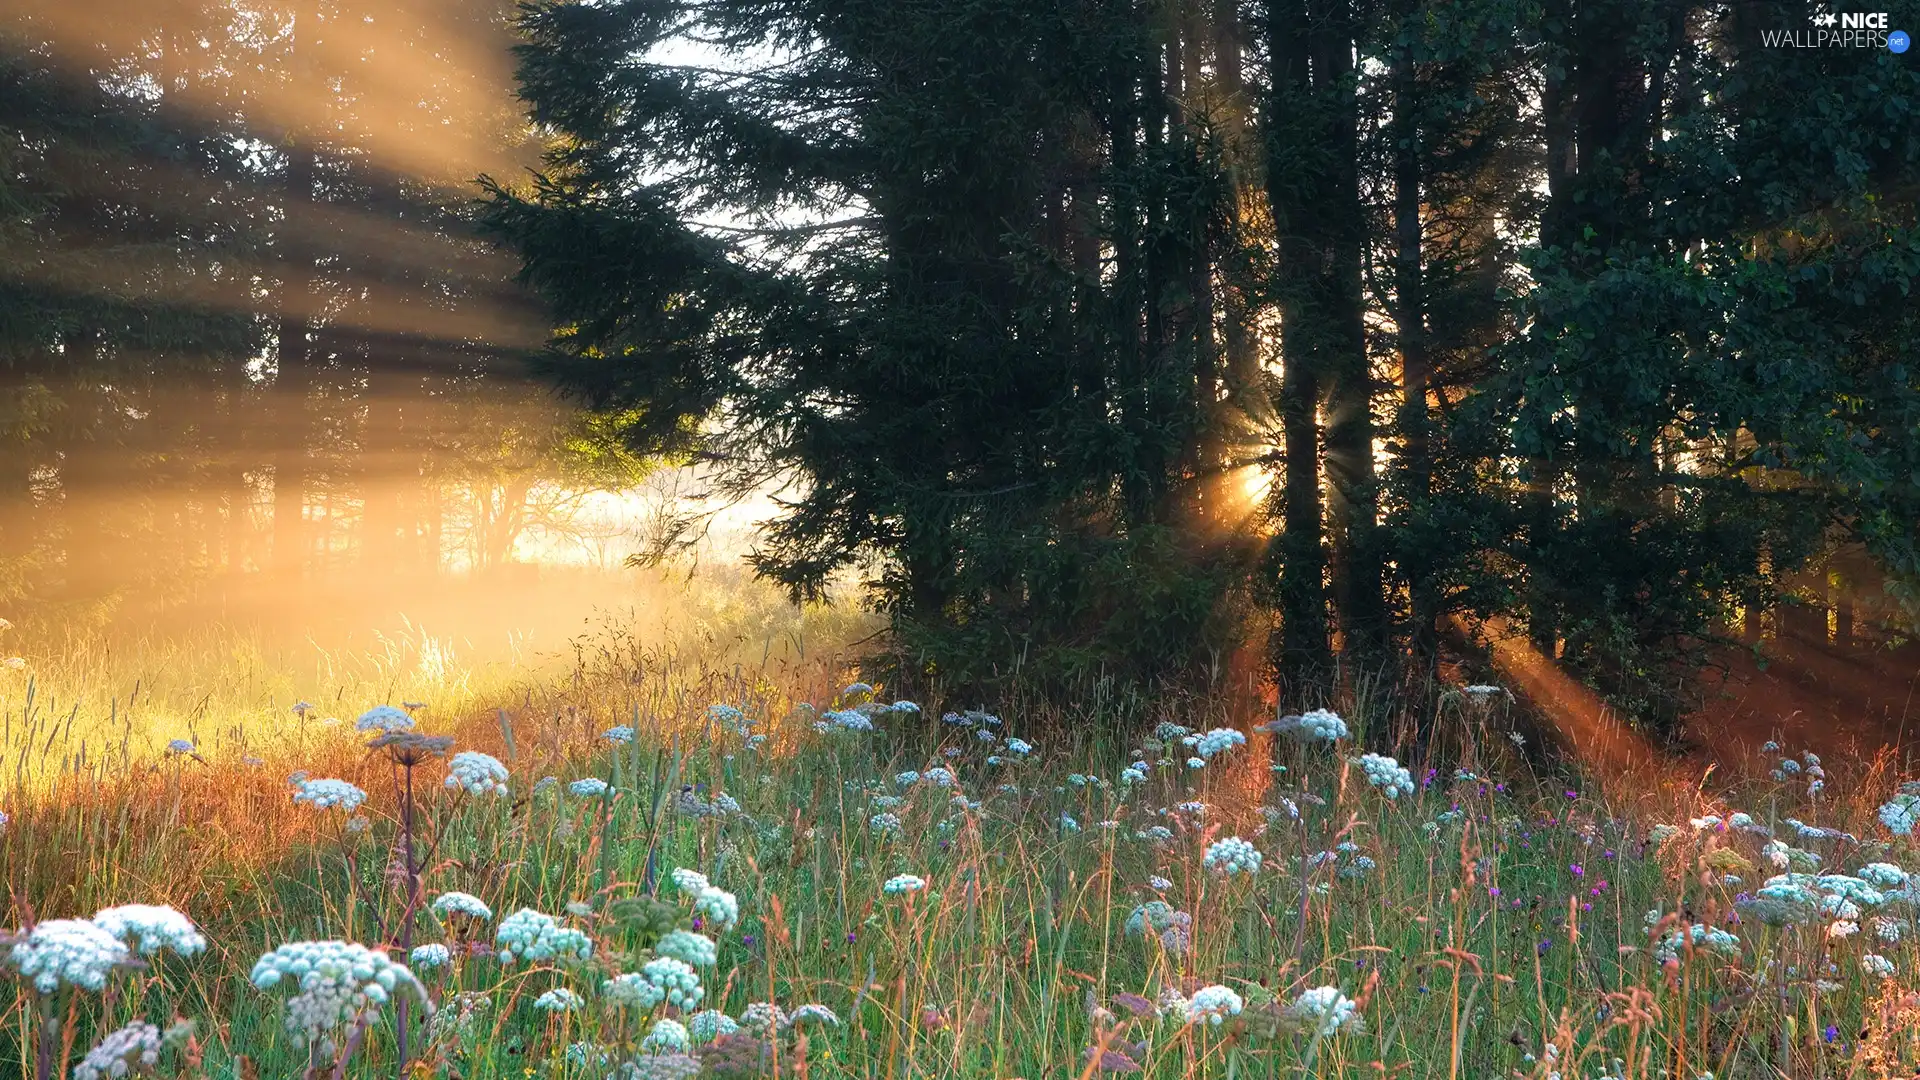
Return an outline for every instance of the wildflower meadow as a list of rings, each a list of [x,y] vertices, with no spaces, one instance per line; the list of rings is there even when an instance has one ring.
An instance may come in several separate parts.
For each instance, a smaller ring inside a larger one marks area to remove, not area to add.
[[[1724,788],[1596,779],[1529,759],[1486,686],[1449,692],[1491,735],[1456,762],[1413,764],[1374,749],[1367,715],[1324,709],[1235,723],[1195,702],[1191,722],[1144,722],[1131,738],[1098,737],[1039,710],[937,709],[858,683],[793,694],[736,673],[699,684],[603,713],[582,702],[439,722],[428,703],[379,704],[272,759],[175,748],[121,775],[21,792],[0,836],[11,901],[0,1061],[18,1077],[734,1077],[1347,1076],[1576,1078],[1906,1076],[1920,1052],[1911,849],[1920,790],[1876,765],[1846,771],[1769,743],[1758,776]]]

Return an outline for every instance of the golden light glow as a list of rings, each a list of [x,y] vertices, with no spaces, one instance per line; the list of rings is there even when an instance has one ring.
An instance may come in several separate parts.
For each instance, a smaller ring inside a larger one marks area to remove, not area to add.
[[[1239,486],[1242,498],[1246,501],[1257,506],[1264,503],[1272,490],[1273,475],[1269,470],[1257,465],[1245,465],[1235,470],[1233,476]]]
[[[423,180],[462,187],[478,173],[511,174],[525,160],[509,149],[503,134],[524,127],[511,94],[513,63],[503,25],[486,16],[484,5],[456,0],[415,0],[405,4],[323,5],[313,0],[206,6],[227,22],[172,32],[156,25],[168,16],[167,8],[139,0],[0,0],[0,17],[27,21],[51,37],[57,57],[78,66],[105,50],[109,55],[153,57],[164,70],[170,51],[186,55],[179,70],[205,57],[220,58],[214,69],[176,80],[161,88],[175,105],[224,119],[239,102],[255,131],[296,133],[356,147],[379,166]],[[326,80],[344,73],[341,96],[329,91]]]
[[[1516,692],[1521,693],[1581,761],[1603,779],[1620,782],[1636,777],[1643,781],[1662,772],[1659,756],[1648,742],[1624,724],[1596,693],[1564,672],[1504,619],[1490,619],[1481,625],[1491,645],[1492,660]],[[1459,616],[1453,617],[1456,627],[1466,632],[1468,626]]]

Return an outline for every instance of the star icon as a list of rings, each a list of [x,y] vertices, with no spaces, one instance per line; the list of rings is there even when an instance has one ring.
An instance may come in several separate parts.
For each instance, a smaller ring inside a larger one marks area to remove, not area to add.
[[[1817,26],[1833,26],[1837,21],[1837,17],[1832,13],[1819,13],[1814,15],[1812,21]]]

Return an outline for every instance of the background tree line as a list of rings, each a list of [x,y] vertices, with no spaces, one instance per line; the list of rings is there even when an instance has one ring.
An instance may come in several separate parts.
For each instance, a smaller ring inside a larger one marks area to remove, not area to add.
[[[1065,680],[1100,671],[1146,682],[1206,677],[1253,643],[1297,699],[1359,671],[1422,679],[1449,649],[1500,634],[1528,641],[1642,719],[1664,725],[1697,701],[1699,665],[1765,636],[1882,640],[1912,625],[1920,414],[1912,356],[1916,128],[1911,60],[1879,50],[1762,48],[1762,29],[1809,26],[1811,6],[1608,1],[1314,3],[1169,0],[545,4],[252,0],[80,5],[4,0],[0,66],[0,594],[84,601],[85,566],[141,562],[127,503],[112,497],[131,473],[189,494],[138,511],[266,523],[270,543],[193,539],[184,558],[297,571],[325,553],[321,508],[349,502],[367,551],[399,566],[433,534],[445,478],[509,470],[501,496],[557,453],[593,485],[633,474],[637,452],[716,468],[735,492],[791,482],[756,565],[804,596],[854,574],[895,621],[899,653],[918,674],[985,691],[1015,670]],[[549,321],[561,328],[543,370],[600,407],[593,432],[534,430],[493,397]],[[535,309],[475,231],[472,177],[495,176],[483,210],[550,310]],[[371,461],[421,477],[421,498],[361,483]],[[423,397],[455,407],[451,422],[400,403]]]
[[[1663,0],[933,0],[619,0],[590,4],[541,0],[521,15],[520,88],[549,151],[535,180],[493,183],[489,224],[515,247],[560,328],[545,369],[615,418],[634,448],[722,462],[742,489],[789,476],[791,501],[757,557],[759,569],[807,596],[844,571],[862,572],[916,673],[974,687],[1025,670],[1173,678],[1203,667],[1271,613],[1271,658],[1290,697],[1312,697],[1336,670],[1430,673],[1448,633],[1520,635],[1643,721],[1668,725],[1695,701],[1698,667],[1836,549],[1867,551],[1877,568],[1859,590],[1911,615],[1920,565],[1920,370],[1914,366],[1919,79],[1909,59],[1881,50],[1762,48],[1762,28],[1807,26],[1812,6]]]

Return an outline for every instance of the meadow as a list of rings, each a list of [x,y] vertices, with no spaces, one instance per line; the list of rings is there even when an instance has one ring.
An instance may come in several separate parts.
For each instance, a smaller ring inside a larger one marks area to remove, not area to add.
[[[1910,836],[1920,799],[1878,760],[1846,768],[1771,746],[1759,777],[1709,787],[1697,773],[1600,777],[1530,755],[1525,717],[1498,686],[1451,687],[1442,708],[1464,737],[1418,769],[1365,751],[1386,741],[1378,702],[1277,717],[1244,693],[1151,702],[1090,686],[1082,702],[910,703],[856,681],[838,652],[754,663],[612,637],[520,686],[474,684],[444,700],[381,696],[372,679],[287,717],[277,736],[59,757],[36,784],[11,787],[0,857],[10,895],[0,1072],[23,1077],[853,1077],[1221,1076],[1638,1078],[1907,1076],[1920,1056]]]

